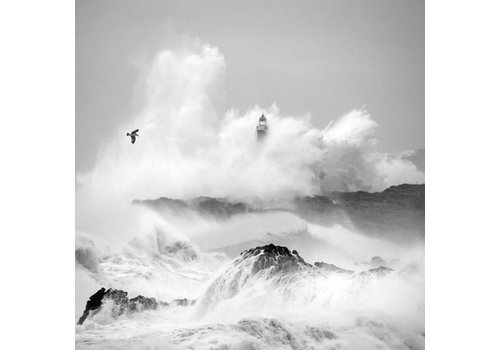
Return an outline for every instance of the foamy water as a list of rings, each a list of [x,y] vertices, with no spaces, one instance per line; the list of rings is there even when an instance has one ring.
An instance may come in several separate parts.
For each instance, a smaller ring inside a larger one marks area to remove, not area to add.
[[[76,326],[76,348],[223,349],[424,349],[424,261],[416,253],[417,247],[400,247],[396,249],[392,243],[374,240],[336,226],[321,229],[297,219],[298,228],[305,226],[317,237],[295,231],[256,234],[253,238],[258,242],[279,239],[281,244],[300,251],[299,241],[310,240],[306,260],[310,263],[321,261],[331,252],[329,262],[345,267],[354,267],[357,271],[352,275],[317,270],[300,272],[285,278],[274,276],[271,270],[252,276],[252,258],[237,264],[240,258],[232,259],[223,252],[198,250],[195,238],[202,236],[202,227],[196,232],[194,242],[170,245],[168,238],[165,246],[158,245],[161,239],[156,240],[156,252],[152,252],[137,241],[120,249],[103,253],[95,249],[97,265],[93,272],[77,263],[81,281],[83,276],[95,282],[94,290],[88,293],[87,298],[101,286],[127,290],[131,298],[139,294],[165,301],[184,297],[198,300],[193,306],[171,306],[152,311],[114,316],[111,303],[104,305],[103,310],[80,326]],[[339,263],[353,257],[366,259],[384,250],[398,255],[400,269],[383,276],[365,276],[359,272],[368,268],[354,261],[348,266]],[[242,218],[226,224],[236,230],[239,222],[244,230],[248,218]],[[263,214],[263,223],[269,230],[276,219]],[[84,307],[85,300],[80,300],[80,308],[75,316],[79,317]],[[212,226],[204,224],[204,228],[211,232]],[[316,249],[320,254],[319,259],[314,259]],[[246,240],[240,235],[239,244]],[[218,223],[224,232],[224,223]],[[331,236],[324,237],[329,231]]]

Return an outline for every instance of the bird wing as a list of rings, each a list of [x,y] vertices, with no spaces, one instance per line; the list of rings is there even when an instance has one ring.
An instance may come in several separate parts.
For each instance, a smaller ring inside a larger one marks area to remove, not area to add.
[[[134,144],[136,139],[135,135],[132,134],[131,136],[131,140],[132,144]]]
[[[137,134],[135,133],[139,132],[139,129],[137,129],[133,131],[132,134]]]

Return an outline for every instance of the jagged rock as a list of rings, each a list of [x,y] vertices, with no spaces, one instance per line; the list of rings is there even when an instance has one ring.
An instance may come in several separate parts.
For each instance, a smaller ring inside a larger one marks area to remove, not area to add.
[[[342,192],[336,191],[320,195],[305,197],[297,197],[290,201],[282,201],[274,203],[267,203],[261,207],[255,207],[250,204],[239,202],[235,202],[222,198],[199,197],[185,201],[162,197],[155,200],[133,200],[134,204],[146,205],[160,212],[169,212],[175,215],[195,212],[201,215],[220,220],[224,220],[234,215],[248,212],[283,211],[291,212],[311,222],[322,225],[340,224],[366,234],[377,236],[389,237],[395,241],[412,240],[419,240],[424,238],[425,224],[425,185],[402,184],[397,186],[392,186],[381,192],[367,192],[363,191],[351,192]]]
[[[250,208],[245,203],[239,202],[233,203],[225,199],[219,199],[207,197],[199,197],[191,201],[192,205],[197,208],[200,213],[212,216],[218,218],[222,218],[226,219],[234,215],[250,211]]]
[[[341,268],[335,265],[327,263],[321,262],[315,262],[314,265],[315,267],[328,271],[339,273],[351,274],[355,272],[354,271]]]
[[[129,309],[129,304],[128,293],[124,291],[120,290],[112,289],[108,289],[105,294],[103,299],[105,299],[102,301],[108,300],[108,299],[113,301],[114,305],[118,305],[118,315],[122,314]]]
[[[389,237],[397,241],[412,239],[412,240],[423,239],[425,230],[425,185],[402,184],[397,186],[392,186],[381,192],[374,192],[372,193],[360,191],[356,192],[332,192],[327,196],[335,201],[338,209],[341,209],[352,223],[339,221],[340,224],[350,226],[359,231],[379,236]]]
[[[148,298],[141,295],[138,296],[129,300],[129,310],[132,311],[157,310],[159,305],[155,298]]]
[[[101,288],[101,289],[91,296],[82,315],[77,323],[80,325],[92,314],[92,315],[100,311],[102,304],[107,301],[112,301],[115,307],[116,312],[116,316],[118,316],[128,312],[138,312],[148,310],[156,310],[160,307],[166,307],[170,305],[168,302],[158,301],[154,298],[150,298],[140,295],[131,299],[128,298],[128,293],[122,290]],[[193,305],[196,300],[190,299],[176,299],[171,303],[178,306],[186,306]]]
[[[271,279],[274,283],[285,285],[289,284],[296,280],[301,278],[303,272],[308,274],[316,272],[315,268],[311,265],[305,262],[295,250],[292,254],[287,247],[277,246],[273,244],[269,244],[264,246],[260,246],[250,249],[244,251],[210,284],[202,297],[199,301],[199,310],[203,312],[221,302],[222,300],[232,298],[251,281],[255,278]]]
[[[79,325],[83,324],[89,315],[92,310],[94,314],[95,313],[99,312],[101,307],[104,302],[108,300],[112,300],[114,304],[118,306],[118,315],[120,315],[124,312],[129,309],[129,301],[127,296],[127,292],[119,290],[101,288],[100,290],[90,297],[85,309],[83,313],[78,322]]]
[[[253,263],[252,273],[255,274],[264,269],[273,268],[275,273],[284,272],[291,272],[307,268],[313,268],[310,264],[306,263],[295,250],[291,253],[287,247],[277,246],[270,244],[269,245],[261,246],[244,251],[240,254],[242,259],[246,259],[253,256],[258,256],[257,260]]]

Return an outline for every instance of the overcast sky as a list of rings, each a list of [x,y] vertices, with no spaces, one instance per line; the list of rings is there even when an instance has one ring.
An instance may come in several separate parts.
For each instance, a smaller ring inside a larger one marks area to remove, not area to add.
[[[317,1],[281,0],[224,1],[78,0],[76,4],[76,171],[87,170],[93,165],[97,153],[109,134],[115,130],[137,110],[136,99],[140,62],[147,61],[160,50],[179,43],[184,38],[198,38],[201,42],[217,47],[226,59],[225,99],[221,107],[220,114],[233,107],[243,111],[254,105],[268,106],[275,101],[282,113],[294,115],[312,114],[312,123],[319,128],[354,108],[365,107],[378,125],[379,150],[388,152],[424,148],[424,0],[339,0]]]

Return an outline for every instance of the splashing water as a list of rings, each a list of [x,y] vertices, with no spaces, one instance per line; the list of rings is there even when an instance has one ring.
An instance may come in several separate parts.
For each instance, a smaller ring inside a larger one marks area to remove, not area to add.
[[[125,290],[133,297],[140,294],[168,302],[177,298],[197,299],[191,306],[171,306],[154,311],[116,316],[111,303],[105,303],[100,311],[76,329],[76,348],[252,349],[424,349],[424,271],[422,246],[401,246],[380,238],[370,238],[338,225],[322,226],[314,225],[290,213],[245,213],[223,223],[199,216],[168,218],[146,208],[130,205],[132,200],[165,196],[184,199],[200,196],[223,197],[242,200],[279,200],[340,190],[377,190],[403,182],[423,182],[424,174],[405,158],[408,154],[393,155],[376,152],[376,123],[365,110],[354,110],[321,130],[313,127],[307,116],[284,116],[275,104],[267,108],[256,106],[243,113],[232,109],[221,116],[215,107],[224,83],[225,60],[216,47],[198,45],[189,49],[161,51],[154,57],[143,82],[145,107],[123,129],[141,128],[141,139],[131,147],[119,129],[101,152],[93,169],[86,174],[78,174],[76,270],[77,282],[76,319],[82,313],[87,298],[102,286]],[[279,265],[254,272],[259,256],[229,258],[222,247],[277,242],[299,251],[304,247],[304,265],[294,271],[277,272]],[[399,259],[401,267],[383,277],[361,273],[366,267],[356,264],[377,254]],[[261,142],[256,142],[255,125],[262,112],[268,117],[269,135]],[[331,273],[311,266],[318,260],[355,270],[354,274]]]

